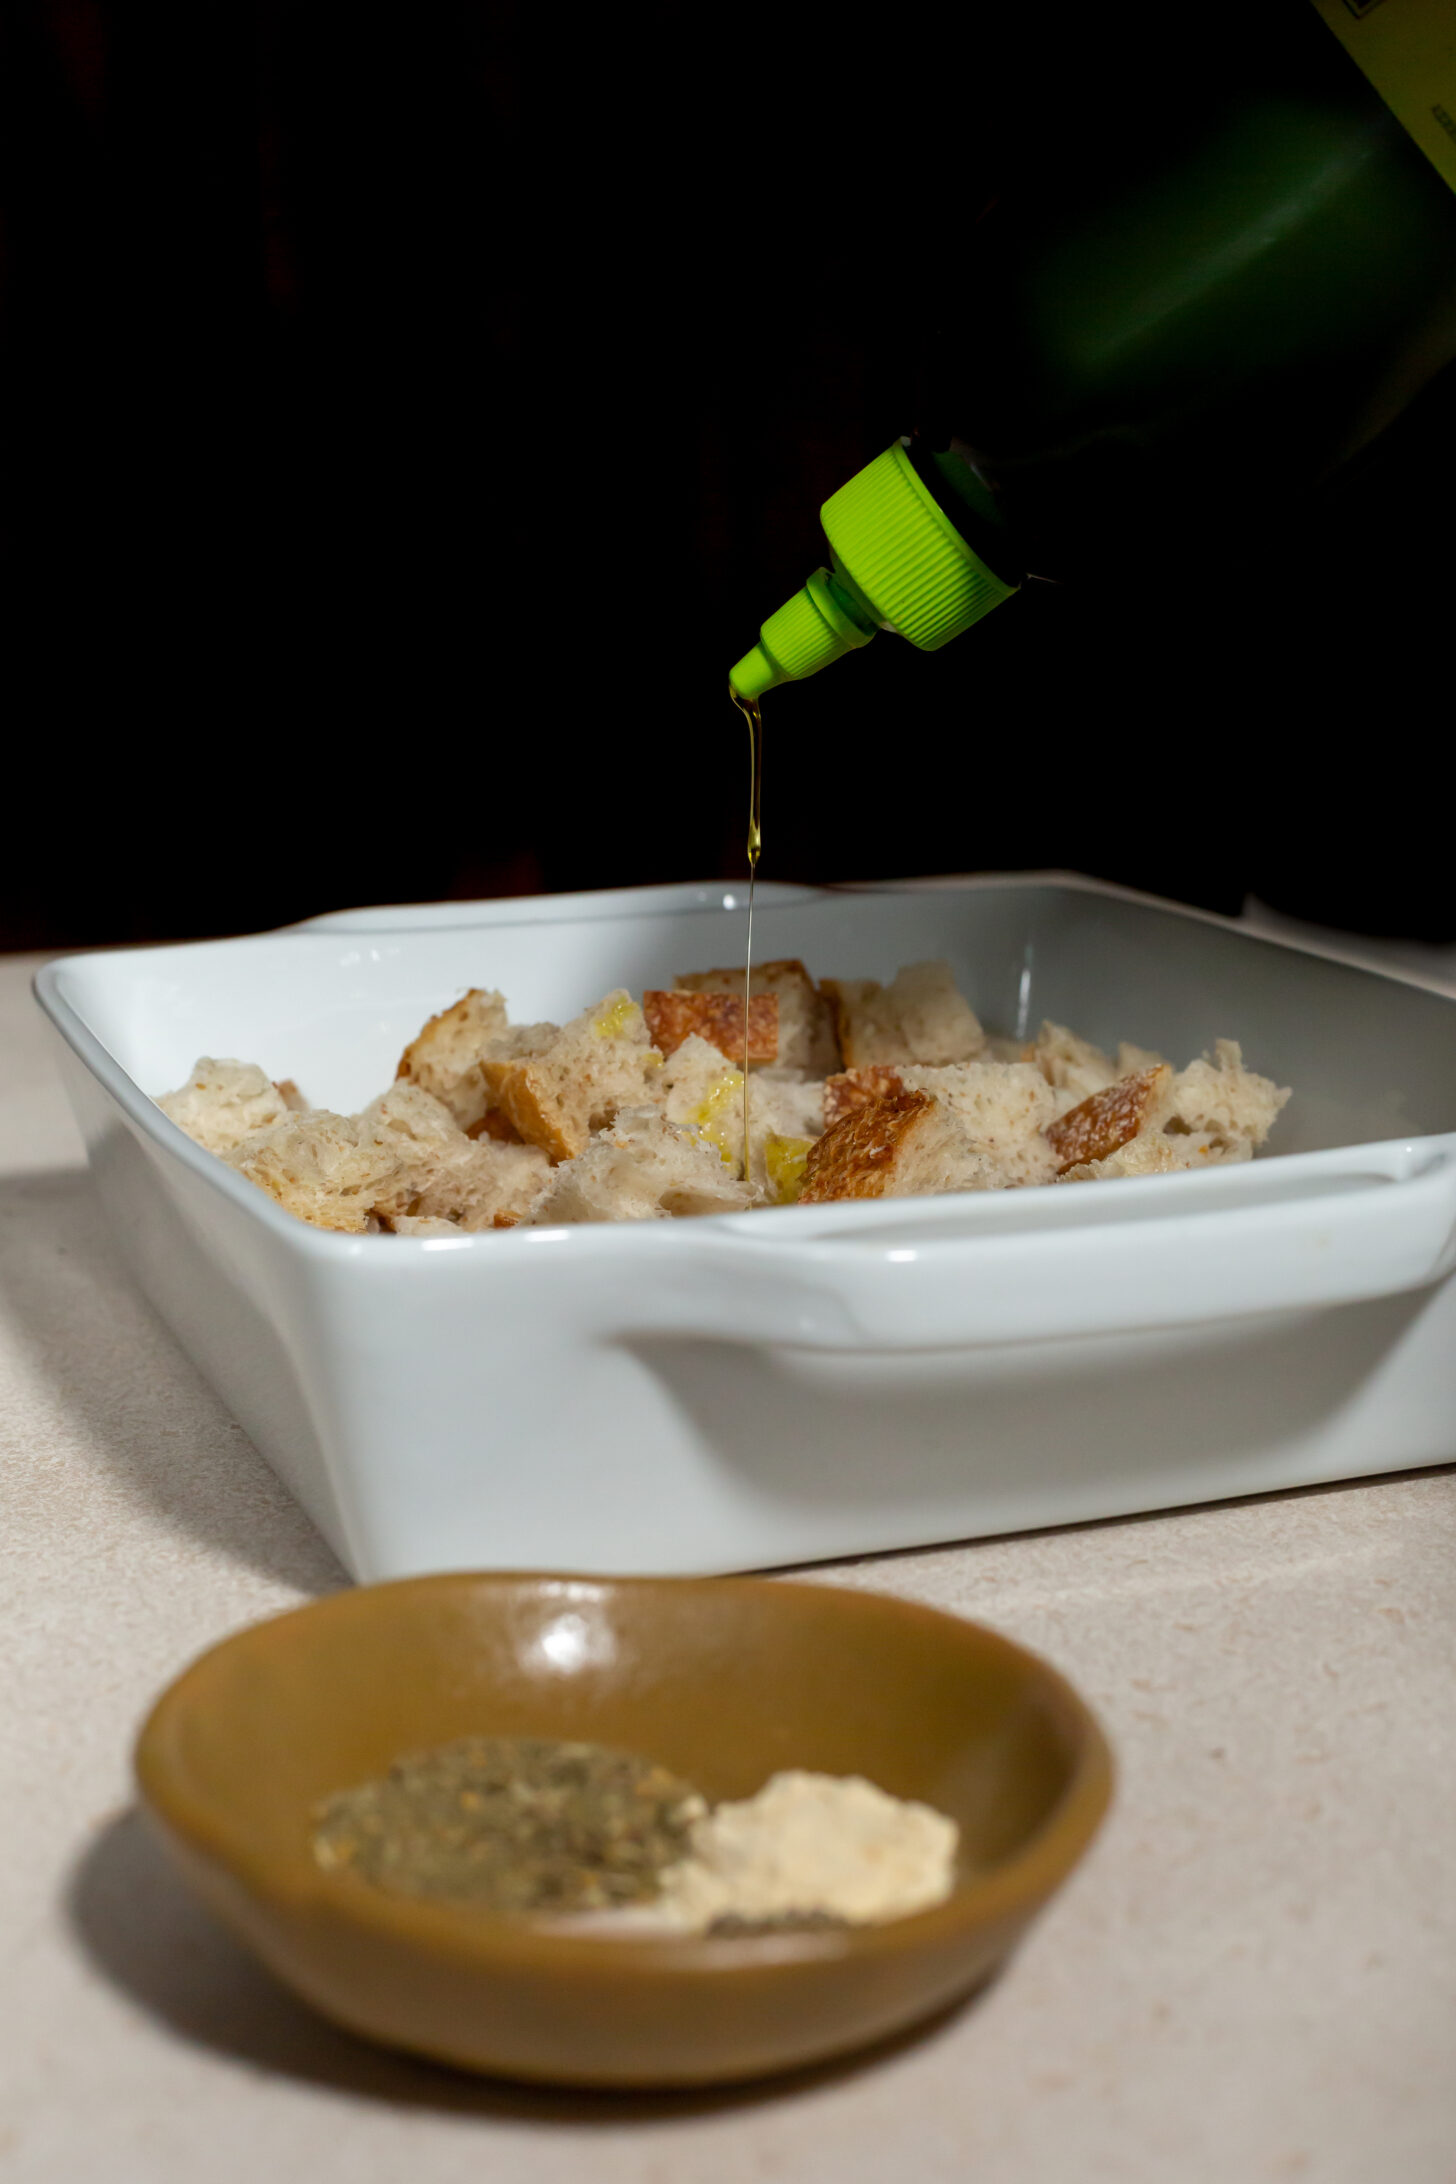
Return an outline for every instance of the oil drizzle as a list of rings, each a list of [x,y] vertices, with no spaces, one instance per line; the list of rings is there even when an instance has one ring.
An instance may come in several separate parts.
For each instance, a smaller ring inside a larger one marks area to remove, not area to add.
[[[743,1152],[745,1182],[750,1178],[749,1070],[749,1010],[751,987],[754,910],[757,868],[761,849],[762,723],[758,700],[742,696],[729,684],[730,699],[747,723],[749,737],[750,797],[747,848],[749,875],[747,938],[745,956],[743,1082]]]

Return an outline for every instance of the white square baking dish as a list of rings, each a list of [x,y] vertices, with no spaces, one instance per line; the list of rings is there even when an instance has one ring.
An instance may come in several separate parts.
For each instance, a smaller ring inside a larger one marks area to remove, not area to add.
[[[669,983],[674,972],[743,959],[743,895],[720,886],[349,913],[257,938],[59,959],[37,979],[111,1229],[142,1288],[355,1575],[364,1580],[467,1565],[687,1573],[758,1567],[1108,1516],[1445,1460],[1456,1443],[1456,999],[1119,891],[1055,876],[839,890],[761,889],[755,939],[763,958],[800,955],[817,975],[890,975],[903,962],[945,955],[988,1026],[1019,1035],[1047,1015],[1099,1040],[1127,1039],[1186,1060],[1220,1035],[1240,1039],[1251,1065],[1295,1088],[1268,1155],[1248,1165],[1102,1185],[787,1209],[698,1220],[430,1238],[348,1237],[307,1228],[185,1137],[148,1098],[183,1081],[198,1053],[237,1055],[298,1080],[312,1101],[351,1111],[384,1086],[420,1021],[474,983],[503,989],[517,1018],[565,1018],[611,987]]]

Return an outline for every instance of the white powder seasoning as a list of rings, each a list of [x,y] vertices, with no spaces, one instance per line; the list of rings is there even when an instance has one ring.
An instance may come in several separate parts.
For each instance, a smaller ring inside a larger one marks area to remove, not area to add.
[[[955,1822],[925,1804],[897,1799],[863,1778],[790,1771],[776,1774],[754,1798],[721,1804],[692,1825],[690,1857],[662,1874],[662,1892],[653,1909],[676,1926],[701,1930],[723,1916],[754,1920],[819,1912],[854,1922],[879,1922],[922,1910],[944,1900],[952,1889],[959,1832]]]

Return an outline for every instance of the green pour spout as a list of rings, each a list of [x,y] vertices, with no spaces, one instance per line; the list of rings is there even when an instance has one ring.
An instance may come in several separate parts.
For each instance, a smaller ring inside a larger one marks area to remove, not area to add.
[[[756,699],[783,681],[802,679],[868,642],[879,626],[893,628],[922,650],[935,650],[977,621],[1018,587],[998,576],[970,546],[918,472],[903,442],[897,442],[842,486],[824,505],[820,517],[832,551],[833,568],[817,570],[800,591],[763,624],[758,642],[730,671],[730,683],[741,698]]]

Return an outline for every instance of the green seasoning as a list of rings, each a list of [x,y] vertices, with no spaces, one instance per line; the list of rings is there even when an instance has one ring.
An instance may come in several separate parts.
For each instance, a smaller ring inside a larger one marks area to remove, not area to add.
[[[690,1823],[706,1809],[691,1785],[650,1761],[596,1744],[541,1738],[469,1737],[395,1761],[384,1776],[323,1799],[313,1812],[313,1855],[326,1871],[349,1871],[392,1892],[470,1904],[496,1912],[579,1911],[637,1903],[656,1896],[660,1871],[686,1856]]]

